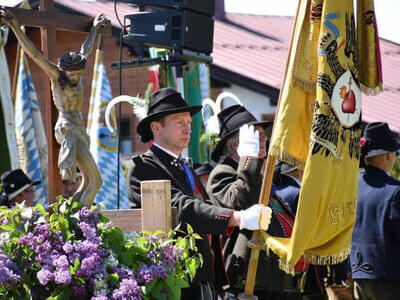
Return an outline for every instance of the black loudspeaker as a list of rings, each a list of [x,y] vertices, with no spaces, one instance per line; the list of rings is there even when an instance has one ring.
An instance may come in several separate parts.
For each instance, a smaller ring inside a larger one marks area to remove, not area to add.
[[[158,7],[181,10],[183,9],[188,10],[210,16],[214,16],[215,10],[215,0],[124,0],[125,3],[134,4],[139,6]]]
[[[141,44],[158,47],[173,48],[181,48],[203,53],[208,54],[212,53],[213,43],[213,21],[212,17],[189,10],[160,10],[162,11],[144,12],[125,15],[125,23],[127,26],[128,34],[124,35],[124,40],[133,40]],[[192,1],[187,0],[187,2],[196,2]]]

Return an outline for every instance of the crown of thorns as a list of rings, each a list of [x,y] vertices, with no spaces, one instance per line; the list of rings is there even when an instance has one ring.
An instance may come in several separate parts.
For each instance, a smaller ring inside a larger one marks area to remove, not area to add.
[[[62,56],[58,61],[58,64],[61,69],[65,71],[74,71],[79,70],[84,68],[86,61],[86,57],[80,53],[78,52],[68,52]]]

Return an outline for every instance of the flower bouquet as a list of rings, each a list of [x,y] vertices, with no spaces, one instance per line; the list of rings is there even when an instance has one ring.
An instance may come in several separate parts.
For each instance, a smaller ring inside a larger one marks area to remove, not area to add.
[[[32,208],[19,205],[11,209],[0,208],[0,299],[78,299],[180,299],[181,289],[187,287],[189,281],[193,279],[202,259],[195,246],[195,240],[200,238],[189,225],[185,232],[177,229],[166,234],[159,232],[132,233],[127,236],[117,227],[112,226],[96,207],[82,207],[71,199],[66,201],[59,200],[52,208],[53,212],[50,216],[40,204]]]

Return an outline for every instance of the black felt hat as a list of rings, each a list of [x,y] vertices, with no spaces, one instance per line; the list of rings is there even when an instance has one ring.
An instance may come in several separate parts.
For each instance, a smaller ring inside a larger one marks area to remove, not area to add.
[[[181,96],[179,92],[172,88],[163,88],[158,90],[151,95],[150,98],[149,108],[146,117],[140,121],[137,127],[137,133],[141,136],[141,140],[144,144],[154,138],[150,128],[150,123],[155,120],[159,119],[167,115],[177,113],[186,112],[190,112],[191,116],[201,110],[202,106],[188,106],[184,99]]]
[[[228,107],[223,110],[217,115],[219,123],[220,132],[219,133],[220,140],[216,145],[211,154],[211,158],[216,162],[217,162],[222,154],[223,148],[228,139],[238,132],[241,126],[245,124],[252,125],[259,125],[266,129],[274,123],[271,121],[258,121],[244,106],[240,105],[234,105]]]
[[[364,136],[361,141],[362,147],[362,153],[364,158],[366,158],[396,151],[400,149],[400,144],[395,135],[389,128],[387,123],[381,122],[373,122],[366,125],[364,132]]]
[[[40,184],[40,181],[36,181],[32,182],[26,174],[20,169],[16,169],[14,170],[5,172],[1,176],[2,190],[2,194],[7,196],[9,200],[13,199],[17,195],[32,185],[36,185]]]

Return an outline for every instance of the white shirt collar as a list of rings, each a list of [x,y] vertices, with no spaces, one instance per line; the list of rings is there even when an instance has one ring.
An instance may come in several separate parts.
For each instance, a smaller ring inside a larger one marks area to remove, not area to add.
[[[171,156],[175,158],[183,158],[182,152],[180,156],[179,156],[165,148],[161,146],[155,142],[153,142],[153,146],[154,145],[165,152]]]

